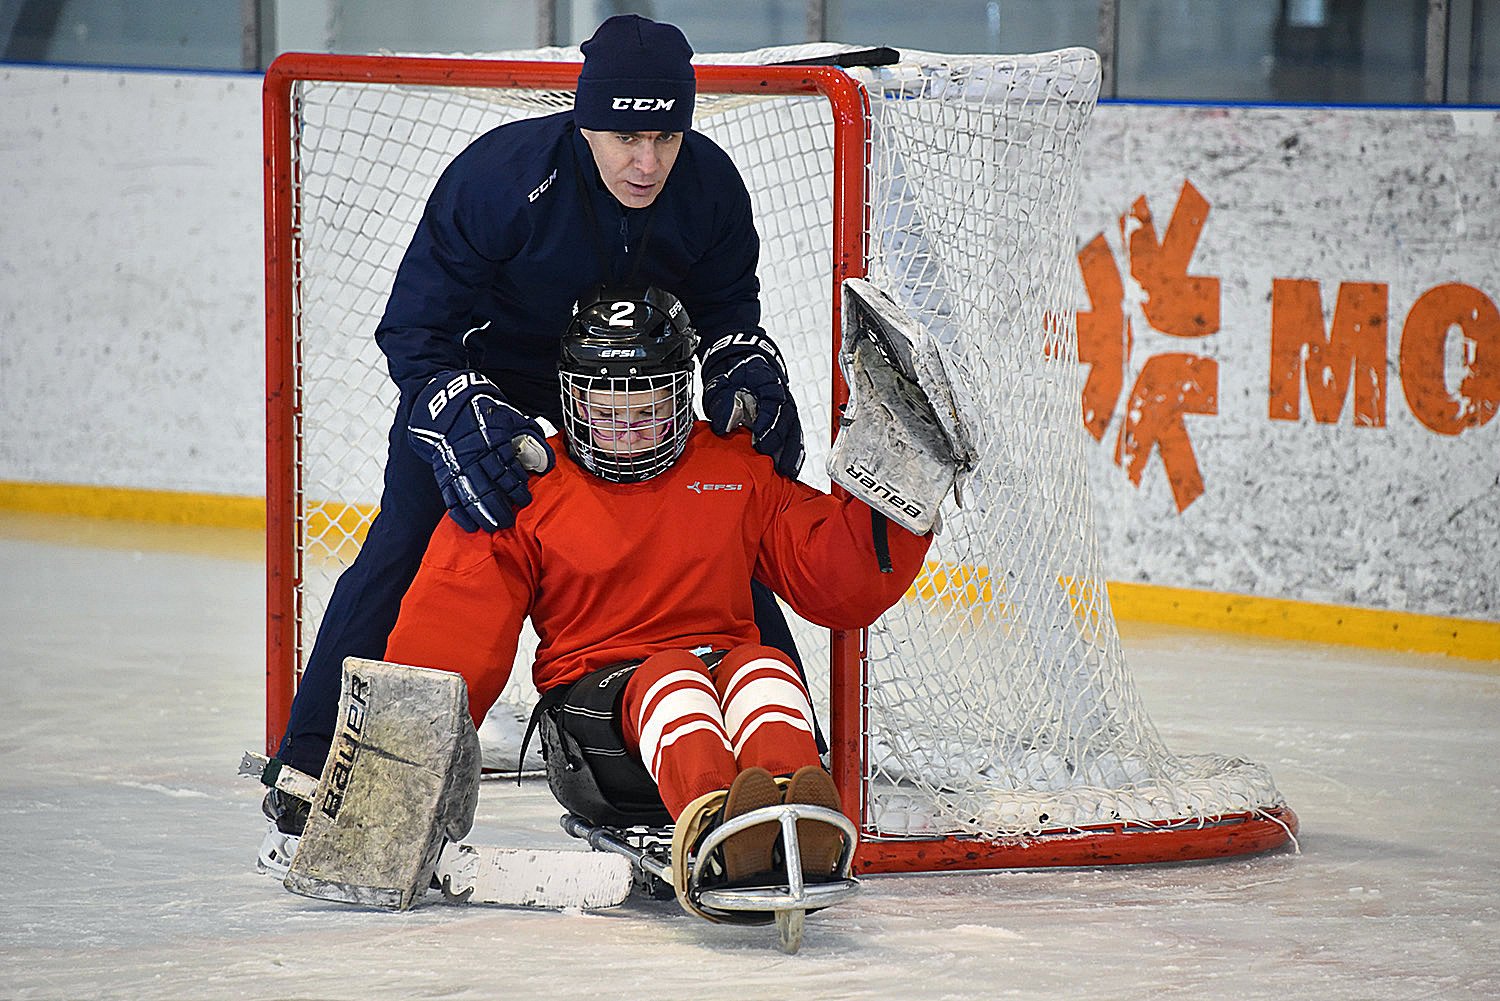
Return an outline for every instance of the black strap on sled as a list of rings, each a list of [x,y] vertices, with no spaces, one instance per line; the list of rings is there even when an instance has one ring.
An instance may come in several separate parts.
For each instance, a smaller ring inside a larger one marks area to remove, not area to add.
[[[552,688],[541,694],[529,717],[518,757],[516,780],[517,785],[522,784],[525,756],[533,735],[545,713],[550,711],[565,698],[571,686],[563,685]]]

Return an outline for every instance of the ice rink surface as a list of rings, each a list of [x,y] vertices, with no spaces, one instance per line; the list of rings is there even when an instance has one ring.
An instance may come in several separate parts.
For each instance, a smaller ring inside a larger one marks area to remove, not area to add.
[[[5,638],[0,687],[0,832],[7,872],[0,893],[0,996],[15,999],[493,999],[497,998],[808,999],[1171,998],[1492,999],[1500,996],[1500,664],[1248,640],[1208,633],[1122,626],[1130,662],[1148,711],[1173,750],[1235,753],[1267,764],[1301,821],[1300,851],[1190,865],[871,878],[851,905],[810,917],[800,955],[779,954],[771,930],[717,927],[683,915],[672,902],[632,902],[608,913],[552,913],[432,904],[398,915],[296,898],[253,869],[262,830],[259,787],[234,775],[241,750],[261,747],[263,726],[263,570],[257,533],[0,515],[0,628]],[[545,785],[485,783],[474,841],[570,848]]]

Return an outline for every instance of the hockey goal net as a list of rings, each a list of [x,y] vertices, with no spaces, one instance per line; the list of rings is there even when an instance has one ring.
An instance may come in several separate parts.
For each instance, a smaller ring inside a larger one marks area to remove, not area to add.
[[[803,478],[826,489],[825,459],[843,383],[835,369],[841,279],[867,276],[936,333],[981,455],[916,584],[896,607],[865,633],[831,633],[793,622],[829,737],[831,768],[863,839],[858,865],[863,872],[1194,859],[1264,850],[1287,841],[1297,824],[1264,767],[1232,757],[1174,754],[1163,744],[1133,689],[1104,584],[1087,486],[1074,318],[1072,221],[1082,133],[1095,105],[1099,64],[1087,49],[997,58],[912,55],[893,65],[857,69],[763,64],[828,52],[830,47],[701,58],[696,126],[731,153],[751,190],[759,230],[765,326],[787,354],[810,449]],[[283,55],[267,74],[268,748],[280,739],[296,682],[335,579],[352,558],[377,506],[395,392],[371,336],[426,195],[445,164],[474,137],[502,122],[570,107],[578,53],[548,49],[519,59]],[[508,699],[525,704],[530,651],[523,648]]]

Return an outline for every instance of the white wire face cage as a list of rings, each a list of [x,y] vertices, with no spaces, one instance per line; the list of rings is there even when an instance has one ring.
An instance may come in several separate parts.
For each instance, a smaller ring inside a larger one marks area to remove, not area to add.
[[[691,370],[623,378],[582,375],[565,371],[561,373],[563,429],[570,455],[586,470],[610,482],[631,483],[649,480],[671,467],[682,454],[692,427],[692,374]]]

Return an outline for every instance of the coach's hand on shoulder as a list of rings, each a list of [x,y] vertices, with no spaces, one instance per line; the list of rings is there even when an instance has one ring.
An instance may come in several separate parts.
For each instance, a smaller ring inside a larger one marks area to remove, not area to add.
[[[556,460],[540,424],[508,403],[493,383],[479,372],[451,370],[437,375],[416,397],[408,425],[408,438],[417,453],[430,461],[451,517],[467,531],[495,531],[515,524],[514,511],[530,503],[529,475],[549,472]]]
[[[793,479],[799,472],[805,455],[802,428],[782,357],[774,342],[760,332],[739,332],[721,337],[709,345],[702,356],[703,410],[715,433],[725,436],[740,426],[749,427],[756,450],[772,458],[779,473]]]

